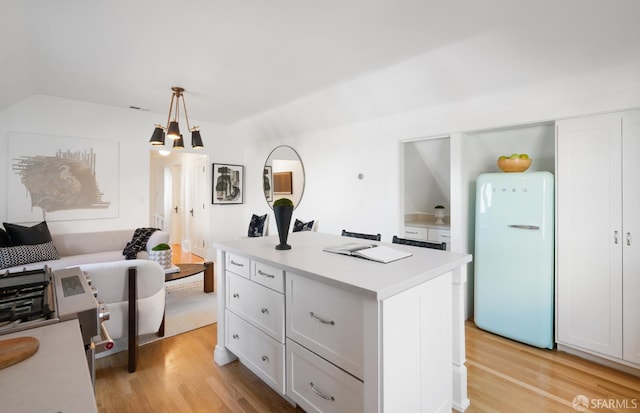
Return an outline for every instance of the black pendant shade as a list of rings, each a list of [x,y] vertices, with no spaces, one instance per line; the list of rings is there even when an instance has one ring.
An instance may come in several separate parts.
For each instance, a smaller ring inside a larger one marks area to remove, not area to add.
[[[174,140],[173,147],[173,149],[184,149],[184,141],[182,136],[181,134],[179,138]]]
[[[172,149],[184,149],[184,140],[179,128],[180,114],[180,105],[182,107],[187,126],[187,130],[192,133],[192,148],[199,149],[204,147],[202,138],[198,126],[191,127],[189,123],[183,92],[183,88],[175,86],[171,88],[173,92],[166,127],[162,125],[156,125],[151,138],[149,142],[154,146],[164,146],[165,142],[165,137],[173,140]],[[179,104],[182,98],[182,105]]]
[[[203,148],[204,147],[202,139],[199,130],[196,130],[192,132],[192,148],[197,149]]]
[[[164,145],[165,141],[165,135],[164,131],[161,126],[156,126],[152,135],[150,142],[153,146],[160,146]]]
[[[181,137],[178,123],[177,121],[170,121],[167,133],[167,137],[174,140],[178,139]]]

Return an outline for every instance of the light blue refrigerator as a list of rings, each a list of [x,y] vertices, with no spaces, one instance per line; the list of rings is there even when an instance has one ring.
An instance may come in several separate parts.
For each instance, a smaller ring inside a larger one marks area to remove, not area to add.
[[[474,269],[474,321],[479,328],[540,348],[553,348],[554,304],[554,177],[550,172],[524,172],[520,173],[487,173],[478,176],[476,187],[476,209]]]

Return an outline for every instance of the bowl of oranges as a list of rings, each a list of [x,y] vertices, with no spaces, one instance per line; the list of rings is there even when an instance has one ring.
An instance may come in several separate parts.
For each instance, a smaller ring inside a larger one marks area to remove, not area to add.
[[[498,167],[504,172],[524,172],[529,168],[531,164],[531,160],[527,154],[520,154],[514,153],[509,156],[501,155],[497,161]]]

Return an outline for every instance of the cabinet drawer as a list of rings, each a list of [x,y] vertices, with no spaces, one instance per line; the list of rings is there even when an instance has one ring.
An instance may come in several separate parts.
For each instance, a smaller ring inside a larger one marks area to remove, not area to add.
[[[447,243],[447,248],[448,250],[451,238],[450,234],[450,230],[438,229],[428,228],[428,240],[432,242],[443,242]]]
[[[428,228],[408,226],[404,226],[404,237],[408,239],[420,240],[424,241],[428,240]]]
[[[234,353],[241,361],[246,366],[270,386],[281,394],[285,393],[284,367],[285,359],[285,345],[277,342],[260,331],[228,310],[225,311],[226,331],[225,339],[227,348]]]
[[[363,379],[363,316],[364,308],[363,299],[355,294],[288,272],[286,278],[287,321],[286,332],[288,337],[355,376]]]
[[[287,396],[294,400],[307,412],[364,412],[364,386],[362,382],[292,341],[287,339],[286,351],[287,363]]]
[[[250,259],[234,254],[226,253],[226,270],[242,276],[246,278],[250,278]]]
[[[282,269],[258,262],[252,262],[252,268],[251,279],[256,282],[281,293],[284,293],[284,272]]]
[[[280,342],[284,344],[284,296],[276,291],[271,290],[251,281],[231,273],[227,271],[226,278],[227,287],[226,296],[226,307],[233,312],[245,319],[264,332]]]

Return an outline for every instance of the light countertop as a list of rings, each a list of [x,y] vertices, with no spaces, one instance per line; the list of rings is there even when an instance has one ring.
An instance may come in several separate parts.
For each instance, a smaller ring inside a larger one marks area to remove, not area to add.
[[[438,276],[458,268],[472,260],[470,255],[397,244],[393,244],[308,231],[290,233],[287,243],[292,246],[291,250],[280,251],[274,248],[279,243],[277,236],[250,238],[246,237],[213,243],[220,250],[238,254],[269,264],[277,265],[285,270],[322,281],[363,295],[378,300],[382,300],[409,289]],[[412,252],[412,256],[385,264],[354,257],[326,252],[322,248],[355,242],[365,244],[376,243],[383,244],[395,249]]]
[[[71,320],[0,336],[0,340],[31,336],[39,340],[39,347],[36,353],[27,359],[0,370],[0,411],[10,413],[35,413],[44,412],[85,413],[98,412],[78,320]]]

